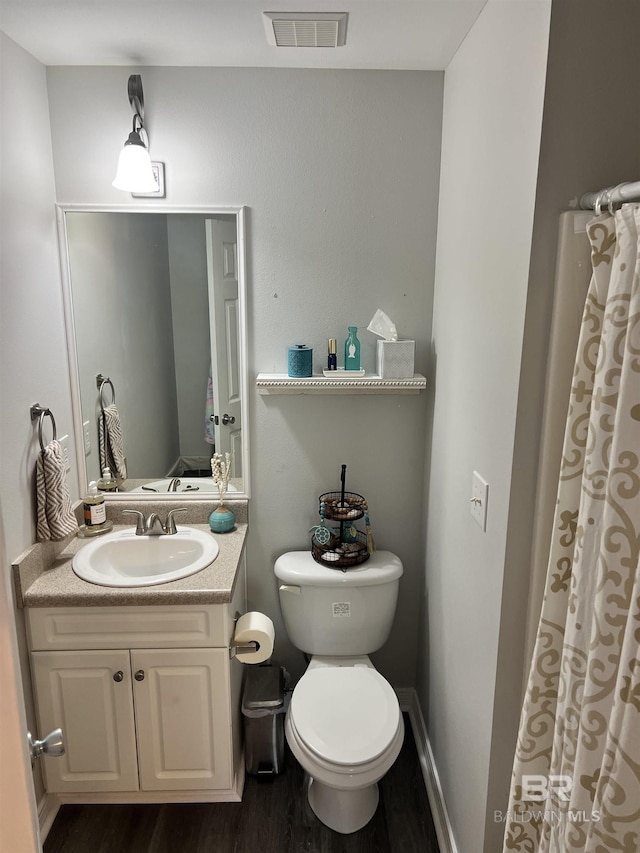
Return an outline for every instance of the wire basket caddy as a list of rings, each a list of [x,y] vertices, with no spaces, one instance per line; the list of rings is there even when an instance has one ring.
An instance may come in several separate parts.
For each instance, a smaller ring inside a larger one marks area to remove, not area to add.
[[[344,487],[346,466],[342,465],[342,487],[340,491],[326,492],[319,496],[319,512],[322,523],[312,528],[311,552],[314,560],[320,564],[345,571],[367,561],[374,549],[369,519],[367,502],[363,496],[354,492],[346,491]],[[366,532],[356,529],[354,522],[365,517]]]
[[[312,538],[312,555],[316,562],[335,568],[347,569],[363,563],[371,557],[367,547],[367,537],[365,533],[357,530],[354,540],[349,542],[340,542],[340,536],[333,533],[327,543],[323,544],[317,541],[315,532]]]
[[[324,503],[324,517],[329,520],[344,521],[355,520],[363,517],[367,505],[363,496],[353,492],[344,491],[344,494],[339,491],[323,493],[319,498],[319,511],[322,516],[322,507]]]

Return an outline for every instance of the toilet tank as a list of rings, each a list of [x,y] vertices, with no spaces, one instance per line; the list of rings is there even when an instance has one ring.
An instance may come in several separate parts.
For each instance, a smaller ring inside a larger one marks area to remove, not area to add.
[[[379,649],[386,641],[390,633],[396,608],[399,580],[403,572],[402,563],[396,555],[387,551],[377,551],[364,563],[345,572],[324,566],[316,562],[309,551],[296,551],[283,554],[276,561],[274,570],[279,582],[279,594],[283,618],[290,641],[301,651],[314,655],[351,656],[367,655]]]

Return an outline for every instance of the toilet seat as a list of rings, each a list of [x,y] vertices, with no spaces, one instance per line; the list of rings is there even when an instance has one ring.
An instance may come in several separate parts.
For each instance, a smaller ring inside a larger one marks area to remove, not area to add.
[[[352,766],[373,761],[385,752],[397,736],[400,717],[398,700],[392,686],[371,666],[325,667],[308,670],[298,683],[293,693],[289,712],[298,734],[309,751],[324,761],[341,766]]]

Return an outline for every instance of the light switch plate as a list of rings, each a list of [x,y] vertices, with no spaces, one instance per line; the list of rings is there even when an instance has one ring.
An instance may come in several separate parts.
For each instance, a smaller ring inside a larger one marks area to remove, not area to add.
[[[489,488],[488,483],[474,470],[472,481],[472,492],[470,504],[470,511],[473,518],[484,531],[486,531],[487,515],[488,493]]]
[[[90,421],[83,421],[83,432],[84,450],[85,456],[89,455],[91,451],[91,441],[89,428],[90,426]]]

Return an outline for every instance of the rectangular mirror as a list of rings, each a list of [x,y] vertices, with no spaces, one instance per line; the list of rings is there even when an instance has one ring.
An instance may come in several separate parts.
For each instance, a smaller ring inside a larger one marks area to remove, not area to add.
[[[249,497],[249,460],[248,451],[245,250],[245,208],[185,208],[144,205],[127,207],[58,205],[58,219],[64,283],[65,309],[80,495],[89,481],[100,479],[105,462],[105,433],[119,424],[126,471],[117,495],[159,498],[170,489],[181,497],[212,498],[218,493],[210,472],[213,452],[232,453],[232,469],[228,497]]]

